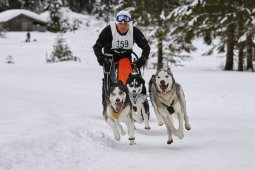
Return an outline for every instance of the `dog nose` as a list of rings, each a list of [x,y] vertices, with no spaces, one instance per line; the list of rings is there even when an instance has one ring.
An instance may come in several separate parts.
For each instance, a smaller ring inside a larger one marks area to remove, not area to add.
[[[161,79],[160,84],[165,84],[165,82],[166,81],[162,80]]]
[[[120,103],[120,99],[116,99],[117,104],[119,101]]]

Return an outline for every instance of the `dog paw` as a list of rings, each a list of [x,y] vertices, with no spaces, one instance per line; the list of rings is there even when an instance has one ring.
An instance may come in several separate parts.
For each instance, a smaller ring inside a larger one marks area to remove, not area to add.
[[[162,126],[164,123],[160,121],[158,122],[158,126]]]
[[[174,140],[168,140],[167,143],[168,145],[174,142],[172,141]]]
[[[185,125],[186,130],[191,130],[191,126],[189,125]]]
[[[115,139],[118,141],[120,141],[120,136],[118,135],[119,136],[115,136]]]
[[[146,130],[152,129],[149,127],[145,127]]]
[[[184,133],[182,132],[178,135],[179,139],[182,139],[184,137]]]
[[[135,145],[136,144],[134,140],[130,140],[130,145]]]

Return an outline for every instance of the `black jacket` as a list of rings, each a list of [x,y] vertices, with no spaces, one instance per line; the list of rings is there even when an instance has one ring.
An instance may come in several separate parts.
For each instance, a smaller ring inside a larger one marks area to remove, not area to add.
[[[112,41],[113,39],[110,25],[109,25],[105,27],[100,34],[98,39],[97,40],[95,45],[93,46],[94,52],[97,57],[97,58],[103,56],[102,48],[103,50],[104,48],[104,53],[112,54],[111,45],[112,47]],[[146,58],[147,59],[149,55],[150,51],[150,47],[147,40],[146,39],[143,34],[138,28],[134,27],[133,28],[133,33],[134,43],[136,43],[142,50],[142,56]]]

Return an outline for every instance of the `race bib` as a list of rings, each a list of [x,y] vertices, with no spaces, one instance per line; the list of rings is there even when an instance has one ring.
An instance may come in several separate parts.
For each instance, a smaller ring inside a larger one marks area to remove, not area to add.
[[[133,27],[130,23],[129,28],[129,29],[126,35],[120,35],[117,30],[115,22],[113,22],[111,23],[110,24],[113,38],[112,43],[112,49],[132,49],[133,47],[134,42],[133,39]]]

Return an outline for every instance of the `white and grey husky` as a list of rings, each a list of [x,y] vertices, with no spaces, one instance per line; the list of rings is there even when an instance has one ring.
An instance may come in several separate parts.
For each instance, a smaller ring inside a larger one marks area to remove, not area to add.
[[[151,101],[156,115],[158,119],[158,126],[162,126],[164,123],[167,129],[168,139],[167,144],[171,144],[173,141],[172,134],[179,137],[181,140],[184,136],[183,119],[185,122],[185,127],[187,130],[191,129],[186,109],[186,103],[184,93],[182,89],[181,85],[175,82],[173,75],[170,68],[166,69],[158,70],[155,75],[152,76],[149,83],[149,91],[151,95]],[[177,115],[179,126],[177,130],[174,125],[174,120],[172,116],[173,114]]]
[[[120,134],[125,136],[125,132],[120,122],[124,122],[127,126],[130,143],[130,145],[131,145],[135,144],[134,139],[135,141],[134,130],[134,119],[138,122],[142,122],[141,118],[140,118],[136,115],[132,115],[131,108],[131,104],[129,99],[127,90],[126,88],[121,81],[116,82],[118,83],[111,83],[110,88],[108,101],[107,110],[105,115],[105,119],[108,124],[112,128],[115,139],[118,141],[120,140]]]
[[[132,105],[132,112],[137,112],[139,116],[142,116],[144,120],[145,128],[145,129],[149,130],[150,129],[149,122],[149,107],[147,99],[145,83],[144,79],[138,74],[134,73],[133,74],[129,74],[129,76],[127,80],[126,85],[127,88],[129,93],[129,97]]]

